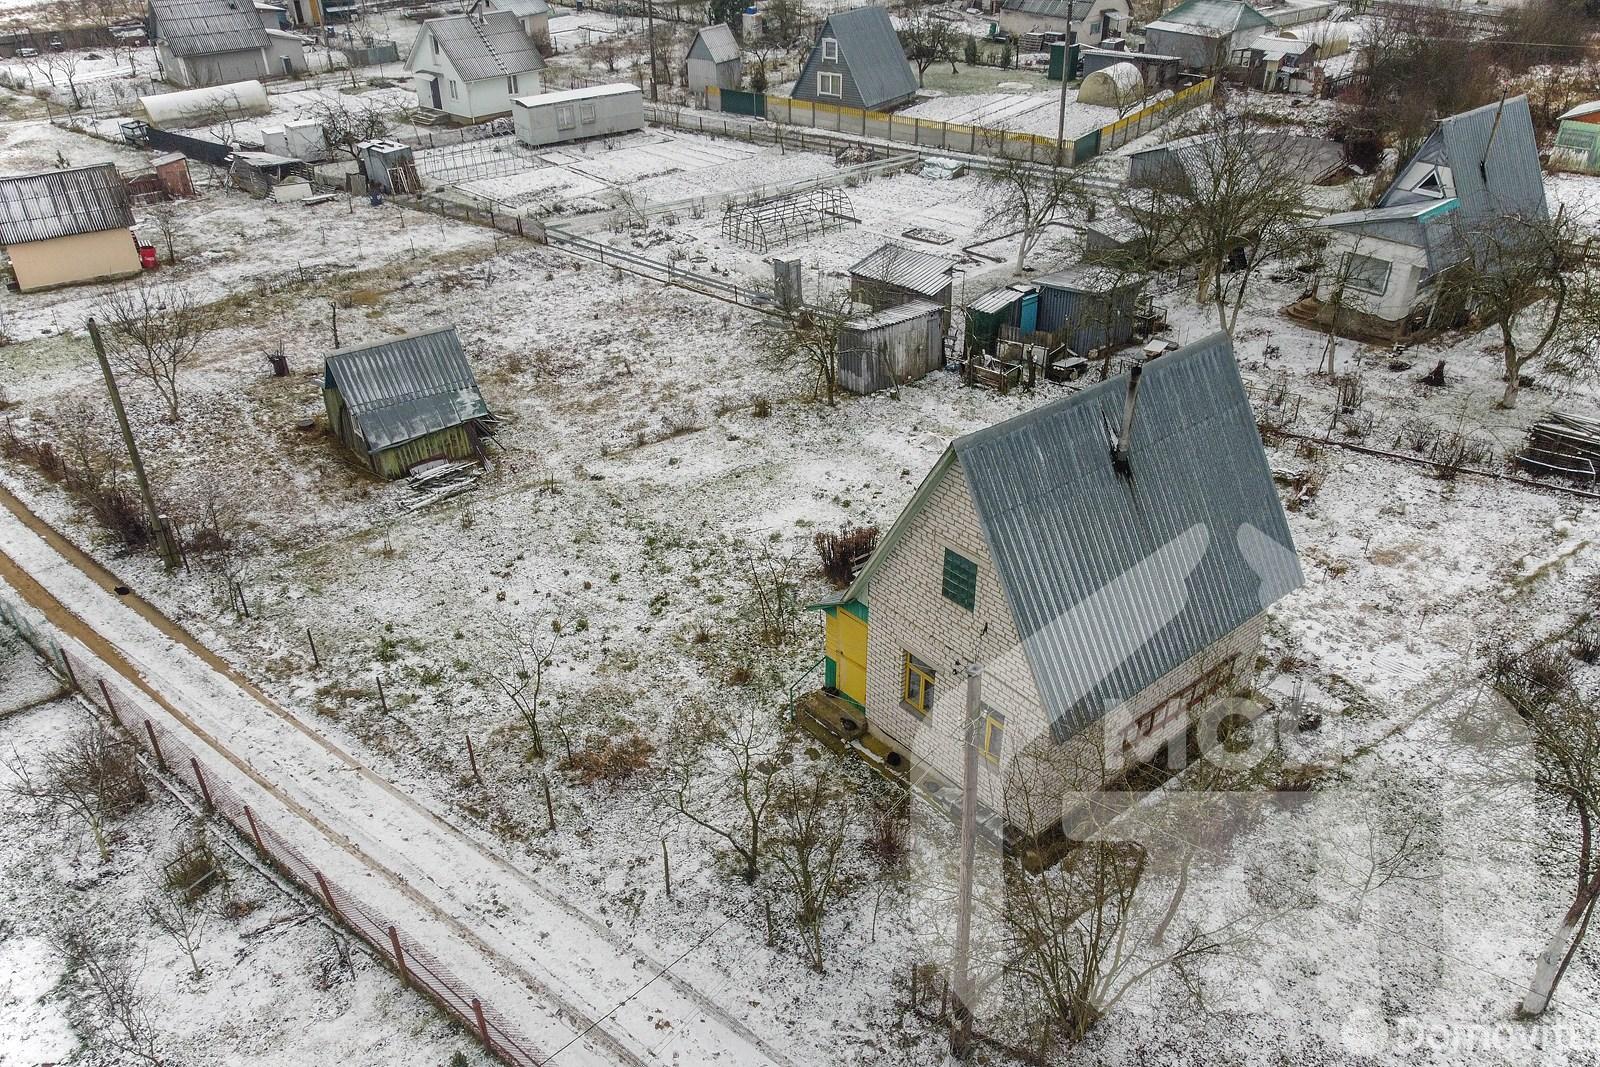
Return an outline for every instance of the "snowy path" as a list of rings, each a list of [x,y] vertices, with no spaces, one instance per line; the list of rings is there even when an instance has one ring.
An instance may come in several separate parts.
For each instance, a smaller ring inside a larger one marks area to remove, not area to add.
[[[115,580],[63,545],[70,560],[13,511],[0,506],[0,574],[33,606],[113,673],[125,674],[152,697],[151,708],[204,754],[207,775],[221,775],[257,811],[331,877],[369,900],[418,938],[527,1035],[544,1055],[564,1064],[724,1063],[744,1065],[789,1063],[713,1001],[587,914],[545,891],[537,882],[413,800],[208,655],[198,655],[182,631],[131,607],[111,590]],[[1,494],[0,503],[20,507]]]

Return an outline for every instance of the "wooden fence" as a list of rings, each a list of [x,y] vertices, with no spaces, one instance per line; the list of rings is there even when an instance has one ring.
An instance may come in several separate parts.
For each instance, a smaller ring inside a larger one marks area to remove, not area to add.
[[[776,123],[954,153],[1026,160],[1035,163],[1076,165],[1130,141],[1211,97],[1217,81],[1210,77],[1104,127],[1061,141],[1051,136],[921,118],[777,96],[711,88],[706,91],[708,110],[762,117]]]
[[[513,1025],[432,955],[429,950],[372,905],[330,879],[258,814],[175,733],[145,711],[147,697],[131,690],[118,675],[107,676],[68,639],[63,642],[34,624],[19,606],[0,595],[0,624],[9,625],[45,659],[60,679],[121,726],[133,742],[146,751],[164,773],[188,789],[254,847],[261,858],[309,893],[346,929],[366,942],[411,988],[423,994],[464,1025],[493,1055],[512,1067],[535,1067],[548,1061]]]

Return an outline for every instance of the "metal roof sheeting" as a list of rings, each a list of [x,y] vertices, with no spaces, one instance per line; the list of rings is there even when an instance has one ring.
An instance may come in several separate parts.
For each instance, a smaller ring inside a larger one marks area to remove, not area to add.
[[[1517,96],[1440,120],[1438,126],[1408,164],[1397,173],[1403,175],[1419,160],[1447,164],[1460,207],[1461,225],[1470,228],[1493,224],[1495,219],[1508,216],[1542,220],[1548,213],[1539,155],[1527,96]],[[1414,195],[1400,188],[1398,177],[1380,200],[1378,207],[1397,206],[1411,201]]]
[[[1240,0],[1187,0],[1147,25],[1147,28],[1157,28],[1180,33],[1194,33],[1203,36],[1227,36],[1240,30],[1259,26],[1268,27],[1276,25],[1268,17]]]
[[[952,284],[952,273],[957,265],[954,261],[895,244],[887,242],[848,269],[853,277],[882,283],[932,297],[940,295],[944,289]]]
[[[918,88],[917,78],[886,10],[880,7],[868,6],[828,15],[815,48],[820,52],[822,36],[837,39],[841,62],[848,68],[865,109],[872,110],[879,106],[913,96]]]
[[[914,300],[910,302],[854,318],[843,324],[842,329],[857,332],[866,332],[892,326],[925,317],[942,315],[942,306],[933,303]]]
[[[1049,719],[1058,738],[1069,736],[1247,622],[1304,581],[1228,337],[1218,334],[1154,360],[1143,369],[1131,439],[1131,477],[1116,473],[1111,460],[1112,439],[1121,420],[1128,380],[1120,376],[953,442]]]
[[[7,246],[133,226],[134,221],[126,186],[113,164],[107,163],[87,167],[0,178],[0,243]]]
[[[546,65],[533,42],[523,31],[517,16],[509,11],[491,11],[478,18],[467,14],[426,20],[423,30],[431,32],[457,72],[464,80],[471,81],[543,70]]]
[[[1005,10],[1043,17],[1051,17],[1071,20],[1073,16],[1073,0],[1004,0],[1002,6]]]
[[[493,10],[505,11],[511,13],[520,19],[548,15],[550,10],[546,0],[491,0],[488,6]]]
[[[740,46],[728,24],[719,23],[699,30],[687,58],[694,59],[707,59],[715,63],[721,63],[740,60],[741,56]]]
[[[417,333],[342,349],[326,357],[325,386],[336,389],[371,452],[403,444],[431,433],[490,415],[464,354],[454,325],[433,331]]]
[[[266,48],[270,44],[260,14],[249,0],[150,0],[158,40],[164,41],[174,56],[184,57]]]

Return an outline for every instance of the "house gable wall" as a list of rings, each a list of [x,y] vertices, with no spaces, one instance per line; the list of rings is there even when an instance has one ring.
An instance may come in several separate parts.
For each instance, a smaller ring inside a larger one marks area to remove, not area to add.
[[[9,246],[6,250],[21,292],[136,275],[142,270],[137,248],[128,230],[119,228]]]

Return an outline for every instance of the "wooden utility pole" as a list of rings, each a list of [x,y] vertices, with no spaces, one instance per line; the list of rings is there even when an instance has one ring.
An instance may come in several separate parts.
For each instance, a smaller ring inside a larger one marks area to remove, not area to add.
[[[970,963],[971,918],[976,844],[977,788],[978,778],[978,744],[975,735],[981,716],[981,667],[973,663],[968,669],[963,731],[963,774],[962,813],[958,872],[956,928],[952,977],[955,986],[956,1006],[950,1037],[951,1053],[963,1058],[972,1039],[972,983]]]
[[[1064,139],[1065,109],[1067,100],[1069,45],[1065,42],[1061,43],[1062,52],[1061,81],[1058,109],[1058,125],[1056,163],[1057,168],[1066,164]],[[1069,4],[1068,22],[1070,25],[1073,19],[1072,5]]]
[[[652,102],[658,101],[657,80],[657,40],[654,32],[653,9],[653,0],[647,0],[646,6],[647,16],[647,29],[650,63],[650,89]]]
[[[167,532],[165,518],[158,513],[139,451],[128,420],[97,323],[92,318],[86,323],[130,460],[142,502],[155,539],[156,547],[168,571],[176,569],[177,563],[171,540]]]

